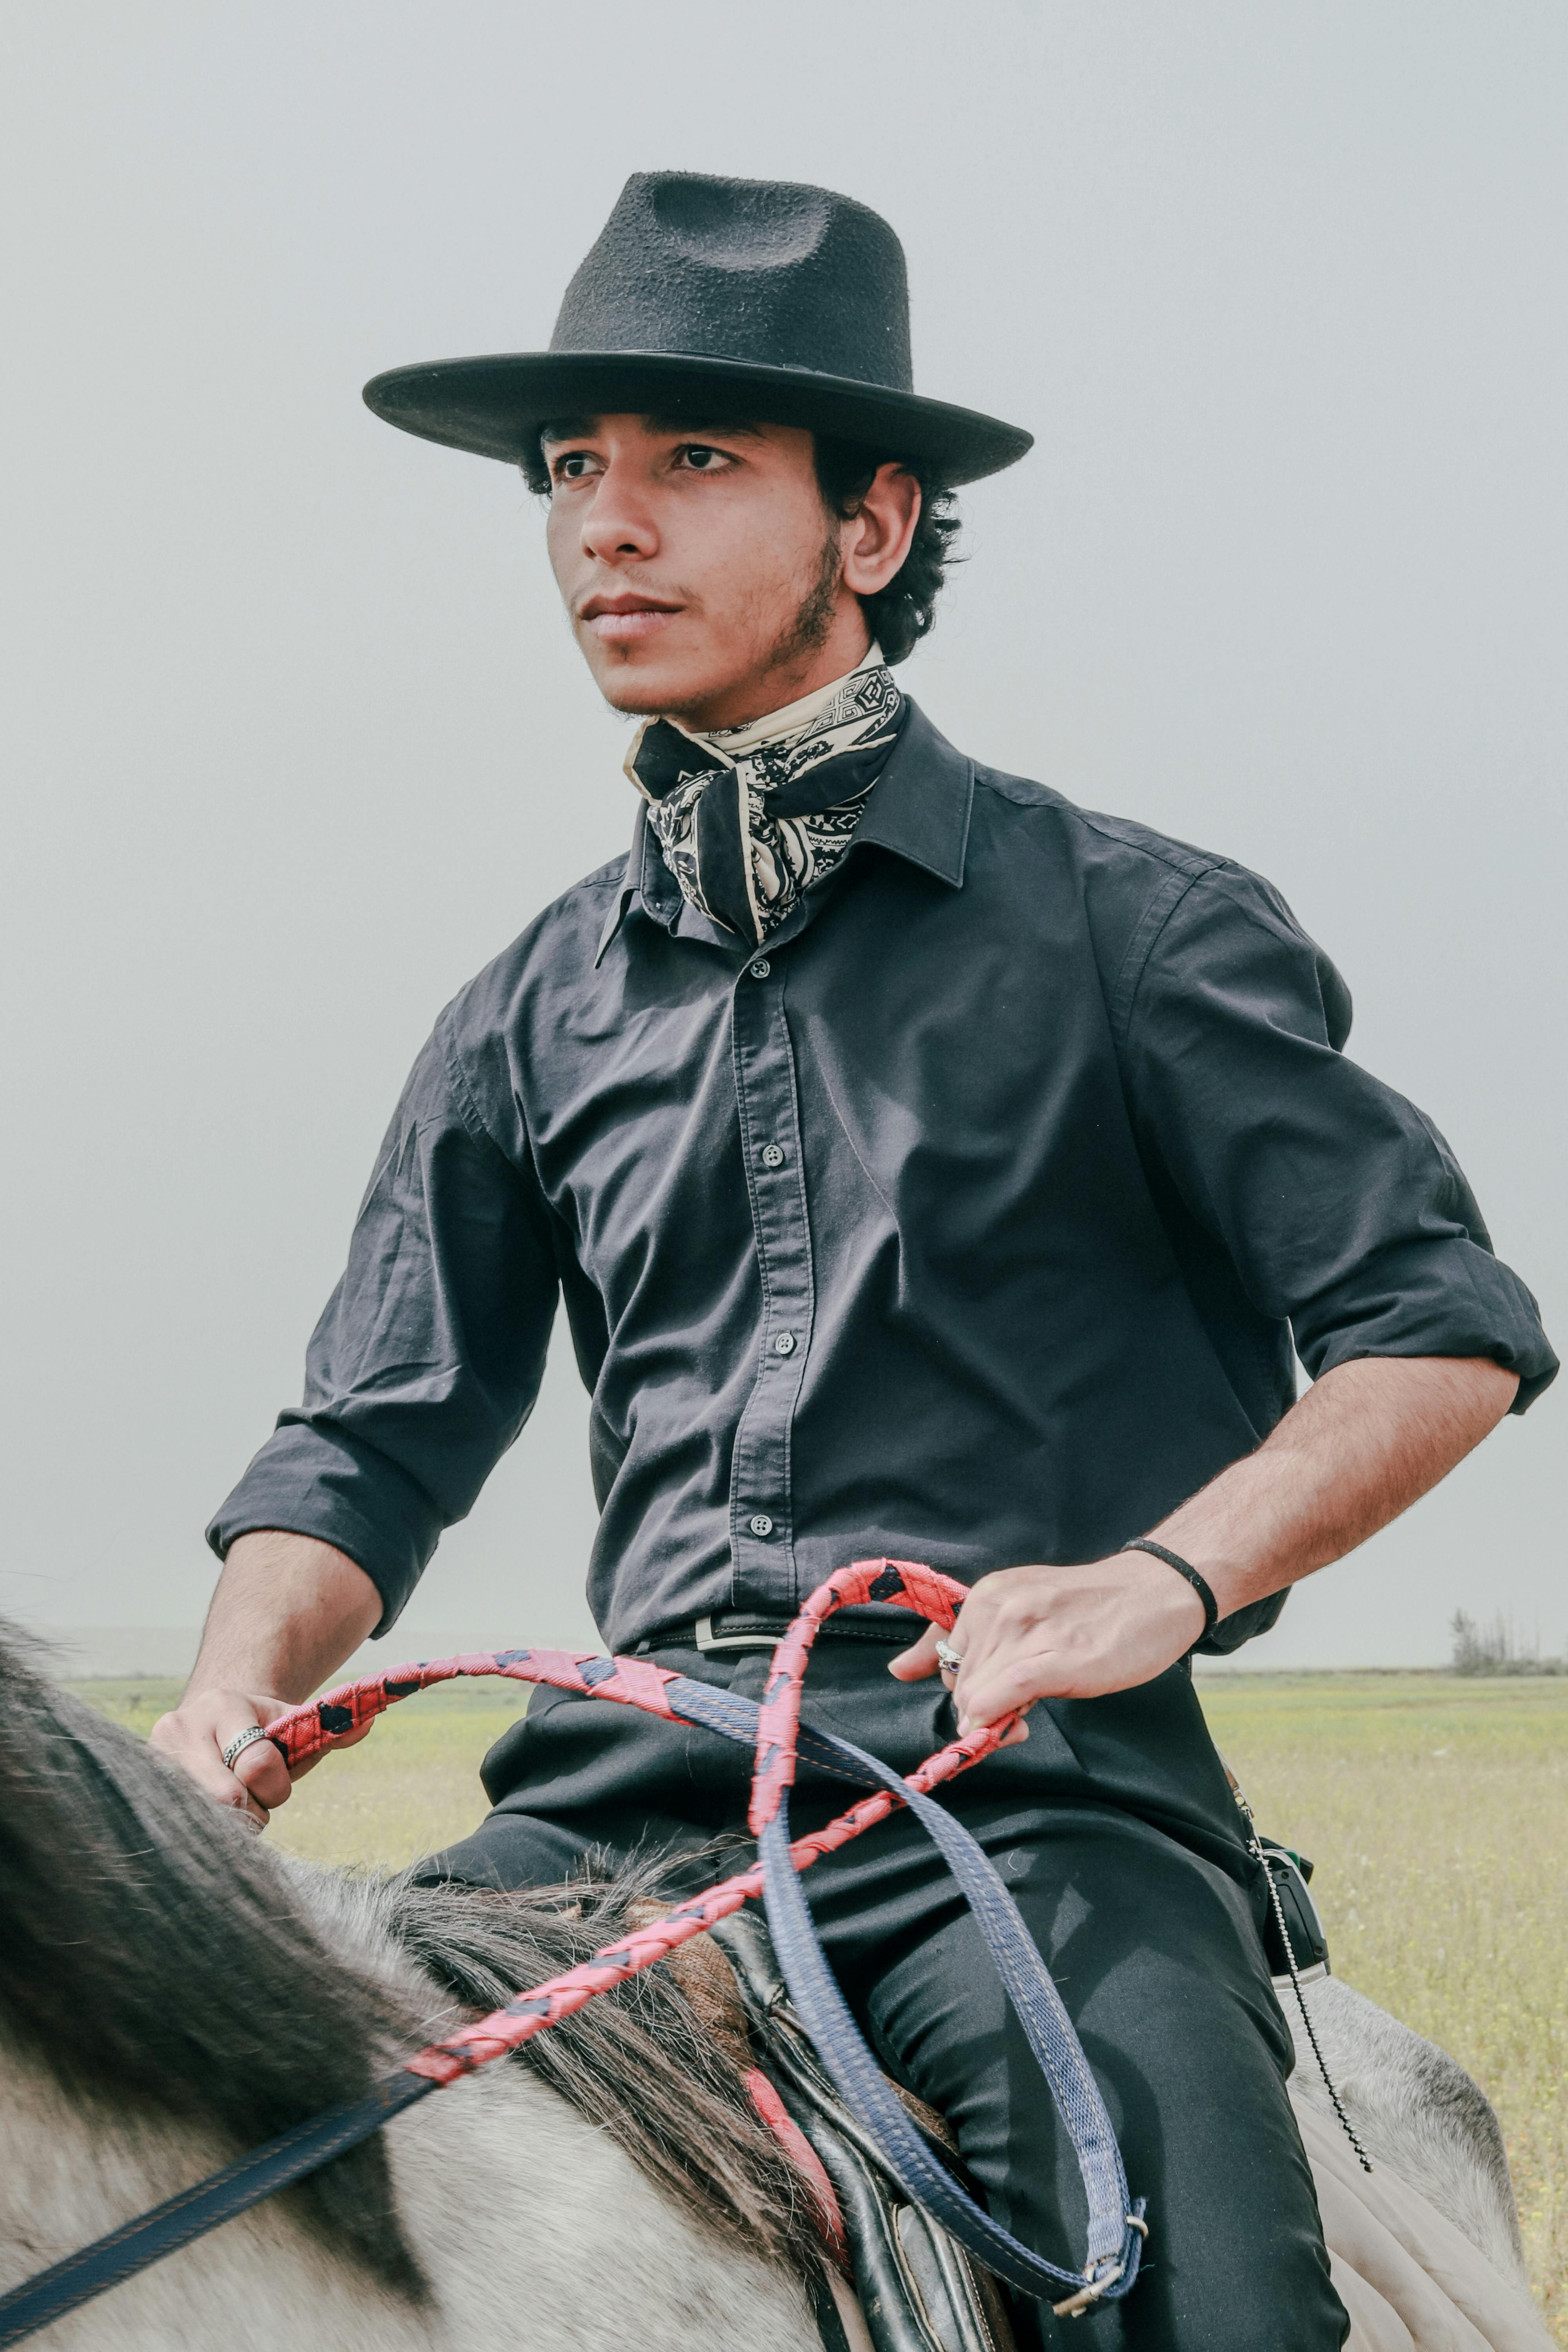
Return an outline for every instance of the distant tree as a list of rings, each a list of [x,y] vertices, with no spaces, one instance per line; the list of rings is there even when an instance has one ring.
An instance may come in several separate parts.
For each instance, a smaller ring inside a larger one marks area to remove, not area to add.
[[[1452,1672],[1463,1675],[1559,1675],[1568,1672],[1568,1660],[1542,1657],[1538,1642],[1527,1648],[1516,1642],[1511,1625],[1500,1612],[1488,1628],[1482,1629],[1461,1608],[1449,1622],[1452,1639]]]
[[[1475,1675],[1495,1671],[1497,1661],[1490,1655],[1475,1622],[1461,1609],[1457,1611],[1451,1622],[1452,1645],[1452,1671],[1458,1675]]]

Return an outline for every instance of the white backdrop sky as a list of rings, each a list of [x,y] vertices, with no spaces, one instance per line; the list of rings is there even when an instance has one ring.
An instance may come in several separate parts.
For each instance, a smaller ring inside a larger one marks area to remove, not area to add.
[[[548,900],[626,839],[622,727],[599,707],[553,604],[537,514],[513,473],[395,435],[361,407],[360,383],[385,364],[543,341],[561,290],[632,168],[677,167],[826,181],[888,213],[907,243],[922,388],[1030,425],[1037,454],[965,499],[970,561],[907,681],[965,749],[1261,868],[1342,966],[1359,1003],[1352,1051],[1418,1100],[1454,1140],[1507,1255],[1564,1333],[1563,795],[1568,14],[1557,0],[1324,0],[1292,9],[1242,0],[792,0],[790,6],[300,0],[8,0],[3,43],[5,825],[5,1611],[54,1625],[195,1623],[213,1581],[201,1527],[289,1398],[402,1076],[443,1002]],[[1437,1660],[1457,1605],[1568,1643],[1562,1399],[1550,1394],[1400,1526],[1298,1596],[1256,1664]],[[562,1343],[539,1411],[468,1523],[447,1538],[395,1641],[439,1625],[488,1643],[584,1636],[584,1401]]]

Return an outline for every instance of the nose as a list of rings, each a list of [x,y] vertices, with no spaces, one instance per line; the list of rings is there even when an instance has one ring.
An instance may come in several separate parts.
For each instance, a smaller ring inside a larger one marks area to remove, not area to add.
[[[598,478],[583,522],[582,549],[590,559],[609,563],[649,561],[658,554],[659,542],[650,503],[635,468],[614,456]]]

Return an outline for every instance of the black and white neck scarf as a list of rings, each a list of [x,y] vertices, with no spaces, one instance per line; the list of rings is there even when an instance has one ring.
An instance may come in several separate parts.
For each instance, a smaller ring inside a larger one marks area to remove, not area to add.
[[[666,718],[645,720],[626,757],[626,772],[648,803],[648,820],[670,871],[690,905],[746,940],[760,944],[786,919],[804,893],[833,874],[847,856],[866,802],[893,744],[906,705],[876,647],[850,675],[744,728],[696,733]]]

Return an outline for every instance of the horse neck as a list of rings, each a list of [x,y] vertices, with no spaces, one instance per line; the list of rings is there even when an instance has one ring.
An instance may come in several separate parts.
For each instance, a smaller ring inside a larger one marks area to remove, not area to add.
[[[47,2341],[66,2352],[113,2346],[113,2352],[163,2352],[174,2343],[222,2343],[227,2352],[276,2352],[279,2328],[306,2330],[304,2340],[356,2344],[373,2326],[379,2352],[426,2352],[434,2341],[426,2317],[382,2288],[361,2263],[335,2252],[284,2200],[274,2200],[114,2289],[51,2329]],[[218,2168],[236,2151],[217,2136],[155,2111],[94,2100],[67,2087],[40,2058],[0,2043],[0,2288],[8,2289]]]
[[[225,2352],[276,2352],[280,2341],[376,2345],[376,2352],[492,2352],[496,2343],[574,2344],[585,2352],[731,2352],[742,2327],[749,2352],[818,2352],[819,2338],[798,2284],[707,2231],[663,2196],[606,2134],[521,2067],[504,2064],[436,2095],[395,2120],[385,2137],[404,2233],[431,2290],[423,2306],[389,2293],[283,2199],[274,2199],[79,2310],[49,2336],[62,2352],[162,2352],[173,2343],[222,2344]],[[0,2289],[8,2288],[217,2168],[236,2153],[226,2139],[148,2108],[86,2098],[26,2050],[0,2042]],[[399,1977],[409,1965],[387,1945],[377,1893],[325,1878],[303,1890],[329,1945],[351,1946]]]

